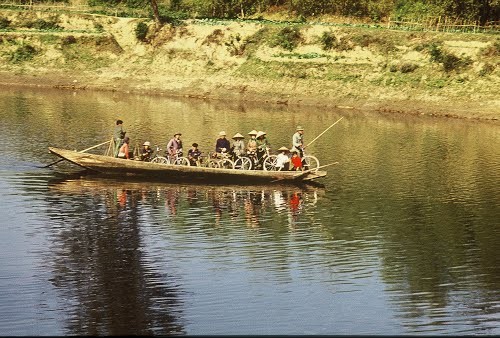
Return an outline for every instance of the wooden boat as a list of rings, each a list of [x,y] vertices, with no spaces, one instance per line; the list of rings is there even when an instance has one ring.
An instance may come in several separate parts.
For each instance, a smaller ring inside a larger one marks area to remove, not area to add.
[[[65,160],[96,173],[107,176],[117,176],[124,177],[129,176],[163,180],[168,181],[177,181],[182,180],[194,182],[204,181],[243,184],[266,183],[294,183],[307,182],[321,178],[326,176],[326,171],[314,170],[308,170],[303,172],[289,171],[240,170],[238,169],[225,169],[190,166],[184,166],[154,163],[132,160],[127,160],[104,155],[100,155],[57,148],[49,147],[49,151]]]

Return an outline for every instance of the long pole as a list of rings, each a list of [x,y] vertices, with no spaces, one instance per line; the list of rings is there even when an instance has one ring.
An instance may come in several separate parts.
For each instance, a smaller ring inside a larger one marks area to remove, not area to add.
[[[314,142],[325,133],[332,127],[339,122],[339,121],[343,119],[343,117],[342,117],[339,119],[331,125],[325,130],[305,146],[304,149],[310,145]]]
[[[310,169],[293,175],[294,180],[295,179],[304,175],[312,171],[316,171],[321,168],[327,167],[333,165],[340,163],[338,162],[334,162],[332,163],[320,166],[316,168]],[[271,181],[269,182],[272,183],[285,179],[285,177],[281,177],[283,178],[279,178]]]
[[[298,173],[293,176],[298,177],[299,177],[312,171],[317,171],[318,169],[334,165],[340,163],[338,162],[335,162],[328,164],[317,167],[318,168],[309,169],[305,171]]]
[[[108,143],[112,141],[110,140],[91,147],[87,148],[78,152],[82,153],[98,147]],[[42,168],[46,168],[58,163],[64,160],[65,159],[60,159],[56,161],[47,165],[42,167]]]

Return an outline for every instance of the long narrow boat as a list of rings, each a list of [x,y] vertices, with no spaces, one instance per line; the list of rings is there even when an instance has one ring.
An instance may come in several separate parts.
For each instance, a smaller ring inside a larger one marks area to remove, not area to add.
[[[205,181],[242,184],[265,183],[272,183],[276,182],[283,183],[289,182],[294,183],[306,182],[326,176],[326,171],[314,170],[308,170],[303,172],[289,171],[240,170],[238,169],[225,169],[190,166],[182,166],[166,164],[161,164],[139,161],[122,159],[103,155],[99,155],[51,147],[49,147],[49,151],[65,160],[96,173],[107,176],[130,176],[164,180],[167,181],[176,181],[181,180],[194,182]]]

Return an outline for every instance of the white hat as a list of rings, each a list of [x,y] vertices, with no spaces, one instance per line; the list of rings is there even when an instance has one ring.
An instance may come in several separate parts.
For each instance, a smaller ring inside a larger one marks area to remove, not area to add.
[[[148,141],[147,141],[142,144],[145,146],[150,146],[150,142]]]
[[[244,138],[244,136],[239,133],[237,133],[232,137],[233,139],[240,138]]]
[[[261,136],[266,135],[266,133],[262,131],[259,131],[256,136],[258,138]]]
[[[289,149],[287,147],[283,146],[277,150],[280,151],[289,151]]]
[[[219,131],[219,136],[226,136],[226,135],[225,131],[221,131],[220,133]]]
[[[249,132],[248,135],[257,135],[258,132],[255,130],[253,130]]]

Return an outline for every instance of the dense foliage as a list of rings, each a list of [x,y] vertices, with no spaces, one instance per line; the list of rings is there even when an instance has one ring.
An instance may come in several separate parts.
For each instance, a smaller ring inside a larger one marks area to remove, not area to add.
[[[90,6],[102,6],[106,7],[121,6],[132,8],[151,8],[153,3],[157,3],[160,10],[182,12],[190,16],[213,18],[230,18],[256,16],[266,13],[280,12],[289,14],[297,18],[312,18],[319,15],[337,15],[378,21],[388,17],[421,18],[431,16],[443,16],[473,22],[477,21],[482,24],[500,20],[500,0],[364,0],[230,0],[86,0]],[[33,3],[71,2],[71,0],[32,0]],[[20,3],[30,3],[30,0],[19,0]]]

